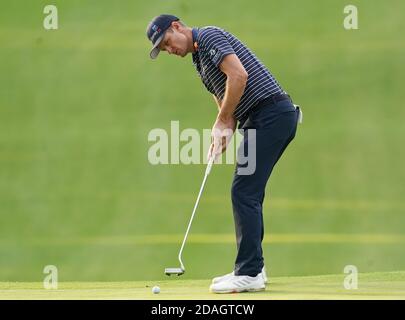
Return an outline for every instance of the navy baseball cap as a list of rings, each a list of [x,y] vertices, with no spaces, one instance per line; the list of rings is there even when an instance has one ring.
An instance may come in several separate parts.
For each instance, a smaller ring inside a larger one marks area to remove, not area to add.
[[[152,19],[147,28],[147,35],[148,39],[152,42],[153,46],[149,56],[153,59],[156,59],[161,50],[158,47],[160,43],[163,39],[166,32],[169,28],[173,21],[179,21],[180,19],[175,16],[166,14],[162,14]]]

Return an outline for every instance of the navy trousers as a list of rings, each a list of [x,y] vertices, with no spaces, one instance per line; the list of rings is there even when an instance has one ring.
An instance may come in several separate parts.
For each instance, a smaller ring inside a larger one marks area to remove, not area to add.
[[[244,135],[238,150],[238,161],[235,170],[231,193],[237,245],[237,254],[234,271],[236,275],[244,275],[255,276],[260,273],[263,266],[262,242],[264,234],[263,216],[262,207],[265,194],[265,187],[274,167],[286,148],[295,136],[298,122],[299,111],[289,99],[274,103],[261,103],[260,107],[253,109],[246,118],[239,122],[238,129]],[[240,169],[246,167],[246,163],[241,164],[241,155],[249,157],[249,152],[255,152],[256,163],[254,172],[250,174],[241,174]],[[249,149],[249,140],[252,136],[247,129],[255,129],[256,135],[255,140],[257,147]]]

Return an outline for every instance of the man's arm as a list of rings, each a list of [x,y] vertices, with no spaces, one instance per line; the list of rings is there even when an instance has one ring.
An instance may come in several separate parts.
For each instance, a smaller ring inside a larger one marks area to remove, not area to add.
[[[236,128],[236,120],[233,115],[234,111],[240,100],[244,92],[246,86],[248,75],[242,64],[236,54],[230,54],[225,56],[219,66],[221,71],[226,74],[227,78],[224,98],[219,106],[219,112],[212,131],[212,142],[208,156],[210,157],[213,152],[217,155],[225,151],[228,144]]]
[[[222,110],[221,109],[221,107],[222,101],[218,100],[218,99],[214,94],[213,97],[218,107],[218,111]]]
[[[231,118],[233,118],[233,114],[235,109],[239,102],[244,92],[247,83],[248,75],[245,69],[236,54],[230,54],[225,56],[219,66],[221,71],[226,74],[227,78],[225,92],[218,118],[226,122]]]

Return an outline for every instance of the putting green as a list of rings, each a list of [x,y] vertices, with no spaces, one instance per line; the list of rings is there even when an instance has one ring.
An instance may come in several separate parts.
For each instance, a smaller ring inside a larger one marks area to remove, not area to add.
[[[345,274],[333,275],[298,277],[277,277],[271,278],[265,292],[234,294],[227,294],[218,295],[207,292],[211,280],[179,280],[175,277],[165,281],[108,282],[70,282],[60,283],[57,290],[45,290],[40,282],[0,282],[0,299],[148,299],[177,300],[230,299],[343,299],[405,299],[405,271],[397,272],[365,273],[359,274],[358,283],[358,289],[346,290],[343,285]],[[153,294],[150,289],[157,284],[161,289],[161,294]]]

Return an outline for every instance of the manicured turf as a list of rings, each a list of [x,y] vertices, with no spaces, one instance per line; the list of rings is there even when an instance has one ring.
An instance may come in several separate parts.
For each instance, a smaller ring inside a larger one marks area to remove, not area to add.
[[[150,18],[162,12],[175,13],[191,26],[218,25],[233,33],[246,43],[268,67],[304,112],[304,122],[274,172],[266,191],[264,218],[266,235],[263,248],[266,263],[275,278],[274,289],[265,295],[299,294],[301,289],[285,285],[282,276],[302,276],[341,273],[346,265],[356,265],[360,272],[405,270],[404,240],[405,212],[405,169],[403,86],[405,82],[405,43],[403,39],[405,2],[401,0],[386,2],[350,1],[359,8],[359,31],[346,31],[343,26],[345,0],[302,0],[244,1],[186,0],[160,1],[55,0],[59,15],[59,30],[43,30],[43,9],[49,0],[2,0],[0,6],[0,281],[42,282],[44,265],[58,266],[60,281],[164,281],[163,268],[177,265],[177,253],[203,177],[204,165],[151,165],[148,161],[148,133],[155,128],[169,129],[171,120],[180,121],[180,128],[208,129],[213,125],[217,110],[212,98],[204,89],[188,57],[184,59],[163,55],[156,61],[149,61],[150,44],[144,34]],[[204,279],[231,271],[236,251],[230,194],[234,165],[215,165],[207,182],[183,257],[188,271],[183,280]],[[180,295],[184,293],[180,282],[162,282],[162,296],[171,288]],[[197,282],[195,291],[205,295],[207,282]],[[142,296],[143,290],[128,291],[135,295]]]
[[[0,283],[0,299],[147,299],[178,300],[228,299],[232,300],[243,299],[334,299],[405,299],[405,272],[391,272],[387,273],[371,273],[359,275],[358,289],[345,289],[343,285],[344,275],[336,275],[301,277],[273,277],[263,292],[232,294],[213,294],[208,291],[210,280],[177,280],[155,281],[115,282],[71,282],[61,283],[56,290],[45,290],[41,283]],[[159,286],[161,290],[160,294],[152,294],[151,289],[155,284]]]

